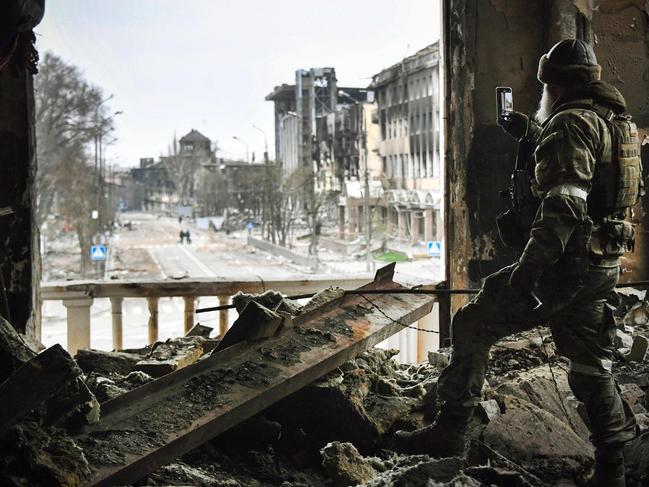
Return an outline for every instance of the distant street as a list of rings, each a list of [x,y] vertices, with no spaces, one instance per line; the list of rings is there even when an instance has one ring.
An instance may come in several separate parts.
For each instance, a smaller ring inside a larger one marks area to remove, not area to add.
[[[110,264],[108,272],[122,278],[134,277],[158,279],[211,278],[222,280],[238,280],[252,278],[263,280],[300,278],[307,269],[296,266],[291,262],[248,247],[242,233],[227,235],[222,232],[205,231],[197,230],[193,224],[179,223],[176,218],[163,217],[142,213],[127,213],[122,216],[122,222],[131,221],[133,230],[121,229],[112,240],[112,250],[117,257],[112,270]],[[191,244],[179,244],[179,234],[182,229],[191,231]],[[137,276],[129,276],[129,270],[136,270]]]

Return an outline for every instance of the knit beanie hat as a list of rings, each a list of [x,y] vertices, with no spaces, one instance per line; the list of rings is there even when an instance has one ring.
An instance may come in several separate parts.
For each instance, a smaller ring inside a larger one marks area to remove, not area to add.
[[[590,45],[580,40],[568,39],[559,42],[552,47],[549,52],[540,58],[538,70],[538,78],[542,83],[568,87],[589,83],[600,79],[601,73],[601,67],[597,62],[595,52]]]

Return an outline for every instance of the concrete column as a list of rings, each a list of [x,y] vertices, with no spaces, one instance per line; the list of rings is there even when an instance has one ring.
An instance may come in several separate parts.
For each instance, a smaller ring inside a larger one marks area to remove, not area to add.
[[[413,209],[410,211],[410,215],[411,239],[410,238],[411,245],[416,245],[419,240],[419,220],[417,216],[417,212]]]
[[[349,239],[352,240],[356,239],[358,207],[354,206],[348,206],[348,227]]]
[[[338,209],[338,235],[339,239],[344,240],[345,236],[345,206],[340,205]]]
[[[158,316],[158,307],[159,297],[151,297],[147,298],[148,304],[149,315],[148,328],[148,338],[149,344],[152,344],[158,340],[158,331],[159,327]]]
[[[398,237],[399,240],[405,240],[406,236],[406,219],[405,221],[406,216],[404,211],[402,210],[397,210]]]
[[[227,331],[229,326],[229,309],[219,310],[219,336],[222,338]],[[218,296],[219,302],[221,306],[229,305],[230,295],[222,295]]]
[[[434,224],[433,212],[433,208],[427,208],[424,212],[424,233],[425,233],[424,237],[426,241],[430,241],[434,240],[435,235],[434,228],[433,224]]]
[[[357,231],[359,235],[364,235],[364,210],[365,210],[364,206],[358,206],[357,209]]]
[[[122,306],[123,298],[119,297],[111,297],[112,321],[113,343],[113,348],[116,352],[123,348],[123,327]]]
[[[63,303],[67,311],[67,325],[68,339],[67,337],[68,351],[72,357],[75,355],[79,349],[90,349],[90,310],[94,299],[89,297],[83,298],[64,300]]]
[[[195,309],[195,297],[191,296],[185,296],[184,299],[184,334],[188,333],[194,325]]]

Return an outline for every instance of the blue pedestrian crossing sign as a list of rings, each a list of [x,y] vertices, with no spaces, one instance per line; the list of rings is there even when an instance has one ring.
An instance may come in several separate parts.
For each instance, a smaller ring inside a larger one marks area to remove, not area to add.
[[[440,257],[441,255],[442,245],[441,241],[429,241],[427,242],[426,243],[427,247],[428,255],[432,257]]]
[[[90,255],[91,253],[91,261],[104,261],[106,258],[106,246],[104,245],[92,245]]]

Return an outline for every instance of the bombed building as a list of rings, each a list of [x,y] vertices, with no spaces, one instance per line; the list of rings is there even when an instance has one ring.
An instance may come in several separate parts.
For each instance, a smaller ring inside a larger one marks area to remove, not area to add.
[[[238,48],[230,37],[227,42],[196,42],[199,30],[214,23],[212,2],[137,14],[163,24],[155,36],[162,44],[169,37],[183,49],[177,52],[170,43],[111,74],[152,72],[152,82],[129,102],[139,130],[117,132],[112,98],[83,76],[101,75],[96,63],[87,72],[41,47],[73,24],[81,36],[89,24],[101,26],[104,14],[90,9],[70,25],[59,14],[68,7],[43,0],[8,0],[0,7],[0,486],[649,486],[649,227],[647,140],[649,135],[649,10],[644,0],[442,0],[425,23],[440,22],[440,40],[430,39],[401,59],[382,59],[363,84],[340,86],[334,68],[283,69],[296,75],[291,85],[278,83],[265,100],[272,101],[272,127],[254,125],[248,102],[271,107],[219,85],[223,66],[231,62],[227,77],[244,86],[265,72],[237,70],[226,54]],[[156,161],[151,157],[128,169],[142,189],[143,208],[116,208],[114,222],[103,213],[121,198],[114,173],[106,180],[101,167],[117,161],[118,133],[135,151],[163,146],[173,110],[179,127],[191,116],[207,129],[192,130]],[[132,46],[145,26],[125,20],[137,11],[123,11],[108,23]],[[227,113],[229,98],[238,98],[234,109],[221,125],[208,119],[217,107]],[[248,150],[260,152],[251,134],[262,133],[264,158],[255,163]],[[94,62],[111,66],[118,39]],[[294,34],[281,44],[284,53],[305,40]],[[340,17],[341,11],[317,10],[318,22]],[[174,91],[176,70],[191,88]],[[169,208],[183,204],[195,214],[169,214]],[[141,102],[161,109],[144,119]],[[193,60],[215,57],[187,75]],[[156,98],[164,85],[174,103]],[[363,42],[348,47],[357,61]],[[159,76],[160,58],[172,69]],[[264,44],[266,58],[280,43]],[[182,27],[178,19],[185,14],[192,25]]]

